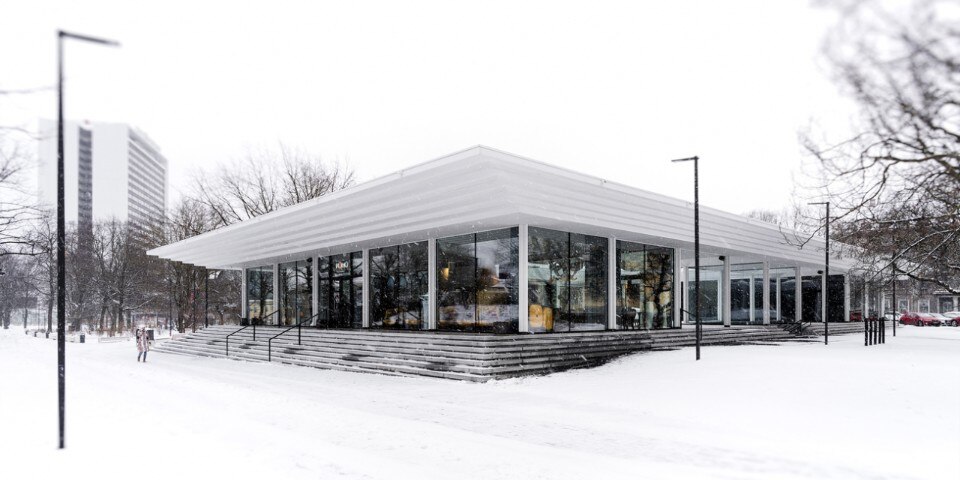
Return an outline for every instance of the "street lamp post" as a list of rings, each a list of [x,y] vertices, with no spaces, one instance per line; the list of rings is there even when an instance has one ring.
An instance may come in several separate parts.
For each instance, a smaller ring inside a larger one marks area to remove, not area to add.
[[[693,161],[694,167],[694,240],[695,274],[695,342],[696,360],[700,360],[700,348],[702,335],[701,312],[700,279],[700,248],[699,225],[698,175],[698,156],[672,160],[671,163]]]
[[[64,191],[64,146],[63,123],[63,65],[64,39],[71,39],[111,46],[119,46],[118,42],[99,38],[76,34],[58,30],[58,128],[57,203],[57,307],[58,335],[57,339],[58,349],[58,385],[59,399],[58,403],[59,419],[59,448],[64,449],[65,399],[65,232]]]
[[[824,326],[824,337],[825,345],[828,345],[828,341],[829,335],[828,331],[829,303],[829,272],[830,250],[830,239],[829,235],[830,217],[830,201],[825,202],[813,202],[808,204],[813,205],[825,205],[826,209],[825,226],[825,264],[822,300],[824,303],[826,313],[823,318]]]
[[[893,311],[892,320],[893,336],[896,337],[897,317],[898,309],[896,289],[897,285],[897,269],[894,261],[891,266],[893,275],[892,294],[892,307]]]

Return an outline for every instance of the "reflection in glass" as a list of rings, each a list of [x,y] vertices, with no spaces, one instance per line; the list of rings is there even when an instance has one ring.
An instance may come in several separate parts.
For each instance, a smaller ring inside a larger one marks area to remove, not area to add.
[[[649,329],[670,328],[673,320],[673,302],[674,262],[672,249],[622,241],[617,241],[617,327],[621,329]]]
[[[793,322],[797,321],[795,311],[795,278],[792,276],[784,276],[780,278],[780,290],[781,318],[783,322]]]
[[[605,329],[607,316],[607,242],[605,238],[531,227],[529,231],[528,254],[528,294],[529,326],[530,332],[560,332]]]
[[[274,312],[273,287],[273,271],[271,266],[250,268],[246,270],[247,278],[247,316],[253,324],[264,324],[264,317],[267,316],[266,321],[267,324],[276,324],[276,315],[270,315]]]
[[[802,276],[801,292],[802,296],[801,301],[802,314],[801,319],[802,322],[822,322],[821,283],[821,275]]]
[[[319,313],[316,326],[326,328],[362,328],[362,308],[363,268],[361,251],[318,258],[318,303]]]
[[[701,324],[719,324],[723,322],[720,305],[722,290],[721,280],[723,266],[709,266],[700,268],[700,292]],[[689,299],[687,322],[692,324],[695,320],[697,305],[695,299],[695,268],[688,268],[687,294]]]
[[[506,229],[459,236],[437,240],[437,328],[444,330],[507,332],[517,332],[519,320],[517,283],[518,275],[518,227]]]
[[[281,325],[295,325],[310,318],[312,314],[312,262],[308,260],[285,263],[279,265],[281,296],[281,303],[279,317]]]
[[[428,262],[427,241],[370,250],[370,291],[371,309],[370,327],[375,328],[410,329],[426,329],[427,325],[425,313],[428,309]]]
[[[750,278],[738,278],[731,276],[730,286],[731,324],[747,324],[751,322],[751,282]]]

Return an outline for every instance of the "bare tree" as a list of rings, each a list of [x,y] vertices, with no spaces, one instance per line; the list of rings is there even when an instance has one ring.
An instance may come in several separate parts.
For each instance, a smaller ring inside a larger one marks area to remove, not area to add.
[[[6,132],[0,130],[0,256],[14,254],[30,252],[31,244],[27,236],[32,222],[38,219],[40,212],[37,207],[35,198],[23,185],[23,176],[27,168],[30,157],[22,143]]]
[[[955,3],[933,0],[913,2],[908,12],[884,10],[877,2],[857,2],[846,7],[843,20],[827,41],[827,51],[840,86],[855,101],[860,113],[855,135],[837,143],[808,131],[800,137],[804,146],[816,158],[820,167],[817,187],[835,205],[837,238],[863,248],[874,270],[886,270],[895,263],[903,273],[919,281],[931,282],[953,293],[960,293],[960,116],[960,32]]]
[[[293,205],[350,186],[354,181],[353,171],[338,163],[324,162],[321,157],[281,144],[277,150],[251,150],[245,157],[211,172],[200,171],[195,177],[192,197],[211,210],[216,226],[228,225],[264,214],[286,206]]]

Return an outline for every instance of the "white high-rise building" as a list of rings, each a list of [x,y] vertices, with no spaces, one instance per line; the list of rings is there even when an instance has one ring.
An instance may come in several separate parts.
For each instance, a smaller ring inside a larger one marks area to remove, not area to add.
[[[167,204],[168,167],[166,158],[160,153],[159,147],[142,132],[125,124],[114,123],[64,121],[64,154],[65,218],[67,222],[75,222],[82,228],[95,221],[113,218],[141,226],[162,220]],[[56,209],[57,179],[57,125],[55,120],[41,120],[39,128],[41,139],[39,148],[38,187],[40,201],[52,209]]]

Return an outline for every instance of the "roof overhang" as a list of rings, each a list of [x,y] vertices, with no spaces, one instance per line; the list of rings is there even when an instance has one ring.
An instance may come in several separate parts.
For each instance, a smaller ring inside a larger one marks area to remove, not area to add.
[[[681,248],[688,259],[693,249],[693,207],[691,203],[528,159],[487,147],[477,146],[327,195],[148,251],[150,255],[209,268],[235,269],[436,238],[524,224]],[[729,255],[751,261],[770,261],[772,266],[799,266],[813,268],[823,264],[824,240],[815,237],[800,248],[789,240],[795,234],[783,232],[775,225],[700,206],[701,247],[703,254]],[[852,261],[839,256],[831,259],[831,267],[842,271],[852,267]]]

